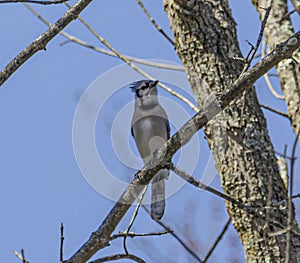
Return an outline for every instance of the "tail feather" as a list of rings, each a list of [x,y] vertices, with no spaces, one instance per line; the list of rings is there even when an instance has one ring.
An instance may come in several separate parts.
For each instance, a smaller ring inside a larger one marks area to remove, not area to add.
[[[164,213],[165,207],[165,178],[166,180],[170,172],[167,170],[162,170],[157,174],[156,174],[152,180],[152,187],[151,208],[151,217],[154,218],[161,219]]]

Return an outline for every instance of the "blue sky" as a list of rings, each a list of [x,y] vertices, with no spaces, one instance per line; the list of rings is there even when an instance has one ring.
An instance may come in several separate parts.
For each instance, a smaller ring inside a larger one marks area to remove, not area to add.
[[[0,185],[0,203],[1,215],[0,238],[0,262],[20,262],[13,254],[13,250],[25,249],[25,253],[30,262],[58,262],[59,244],[59,228],[62,221],[65,226],[65,241],[64,254],[66,258],[72,255],[79,247],[100,224],[115,203],[100,194],[86,181],[77,164],[72,143],[72,130],[75,111],[81,97],[93,81],[115,67],[123,64],[120,60],[100,54],[72,43],[61,45],[65,40],[62,36],[58,36],[48,44],[47,49],[36,54],[11,76],[0,89],[0,153],[2,181]],[[134,0],[95,1],[86,8],[82,15],[93,28],[121,53],[146,59],[164,60],[176,63],[180,62],[173,47],[155,30]],[[223,201],[207,192],[201,191],[185,184],[179,191],[167,200],[167,210],[163,220],[181,236],[201,257],[205,256],[213,241],[221,230],[227,219]],[[0,64],[2,68],[20,51],[46,30],[46,27],[21,4],[1,4],[0,9],[1,32],[0,51]],[[129,114],[133,95],[125,85],[107,99],[96,120],[95,139],[98,153],[108,170],[119,179],[128,183],[141,163],[135,159],[137,167],[128,167],[115,156],[110,138],[110,131],[116,116],[122,107],[128,104]],[[191,258],[171,236],[128,239],[129,251],[142,257],[148,262],[158,262],[159,257],[164,262],[191,262]],[[241,49],[244,55],[250,49],[245,40],[255,43],[260,27],[258,16],[249,1],[231,0],[230,4],[234,17],[238,24],[237,29]],[[290,152],[294,136],[289,126],[289,122],[281,117],[265,111],[271,138],[277,151],[282,152],[286,143]],[[211,258],[210,262],[243,262],[243,252],[236,233],[232,226]],[[172,36],[162,2],[146,0],[144,4],[163,29]],[[273,97],[263,81],[259,80],[256,85],[260,102],[286,112],[285,103]],[[194,176],[200,180],[209,158],[209,150],[202,131],[197,134],[200,142],[199,158],[194,170]],[[76,20],[64,30],[96,46],[103,46]],[[36,9],[51,22],[55,22],[66,10],[65,5],[45,6],[34,5]],[[141,211],[132,231],[141,232],[160,231],[160,227],[151,221],[150,217]],[[137,153],[127,127],[131,119],[121,118],[116,127],[120,130],[120,138],[124,137],[129,149]],[[95,258],[113,253],[122,252],[122,240],[117,240],[100,252]],[[132,208],[117,228],[116,232],[125,230],[133,212]],[[160,89],[160,94],[165,100],[165,106],[175,99]],[[193,112],[186,106],[174,100],[188,116],[192,116]],[[299,175],[295,180],[294,193],[300,193]],[[189,88],[173,87],[185,95],[190,93]],[[220,188],[218,176],[212,182],[213,187]],[[295,203],[299,221],[300,203],[298,199]],[[299,28],[299,21],[294,13],[295,27]],[[117,143],[118,147],[122,147],[124,140],[120,139]],[[295,175],[300,172],[298,160]],[[111,78],[112,84],[117,83],[116,79]],[[176,129],[175,123],[172,127],[172,134]],[[177,158],[184,155],[184,148]],[[118,189],[111,189],[118,194]],[[299,148],[296,155],[300,155]],[[99,87],[104,90],[108,87]]]

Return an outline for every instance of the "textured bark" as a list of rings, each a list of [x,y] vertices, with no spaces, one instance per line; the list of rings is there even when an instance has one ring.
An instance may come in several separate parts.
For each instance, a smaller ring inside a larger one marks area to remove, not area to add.
[[[288,59],[280,62],[276,67],[280,81],[282,91],[283,91],[287,107],[293,130],[297,135],[300,128],[300,65],[295,63],[292,59]],[[285,15],[288,13],[287,2],[286,0],[273,0],[270,14],[264,31],[268,45],[270,50],[273,50],[277,44],[289,38],[294,32],[290,17]],[[252,0],[253,3],[259,14],[262,20],[265,12],[261,7],[266,7],[268,1],[262,0]],[[293,57],[300,63],[300,51],[294,53]],[[300,142],[300,135],[298,139]],[[298,3],[299,7],[300,3]]]
[[[287,191],[279,174],[273,147],[270,140],[266,126],[266,122],[257,100],[255,89],[251,87],[247,92],[209,122],[205,129],[206,137],[215,160],[216,165],[220,175],[224,192],[239,201],[257,206],[266,207],[269,191],[272,202],[276,203],[287,198]],[[215,0],[164,0],[165,10],[168,16],[174,35],[176,50],[185,67],[191,86],[200,107],[204,107],[213,100],[217,100],[231,83],[238,78],[244,66],[234,57],[241,57],[236,35],[235,26],[227,1]],[[256,218],[246,213],[227,201],[227,210],[231,217],[242,242],[246,256],[247,262],[281,262],[285,256],[285,234],[272,236],[267,235],[279,229],[272,222],[279,222],[284,229],[287,224],[287,207],[275,207],[269,212],[270,222]],[[300,249],[299,236],[293,234],[291,254],[292,254],[292,262],[296,262],[296,251]],[[261,214],[266,216],[266,210],[262,207]]]

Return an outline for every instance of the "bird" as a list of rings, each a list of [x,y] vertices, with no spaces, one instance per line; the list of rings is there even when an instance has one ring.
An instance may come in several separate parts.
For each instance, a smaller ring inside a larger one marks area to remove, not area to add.
[[[138,150],[145,164],[150,161],[154,153],[160,149],[163,144],[170,138],[170,127],[168,117],[165,111],[158,101],[157,88],[158,80],[142,80],[132,83],[130,86],[131,91],[135,93],[135,102],[134,111],[131,124],[131,133],[135,141]],[[151,217],[154,219],[161,219],[164,213],[165,207],[165,180],[168,179],[169,173],[169,169],[161,169],[153,178],[151,182]]]

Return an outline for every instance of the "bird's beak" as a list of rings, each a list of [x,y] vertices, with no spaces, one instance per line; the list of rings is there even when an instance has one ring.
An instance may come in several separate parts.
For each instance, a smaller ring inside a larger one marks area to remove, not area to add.
[[[152,87],[156,86],[159,81],[157,80],[151,82],[151,87]]]

